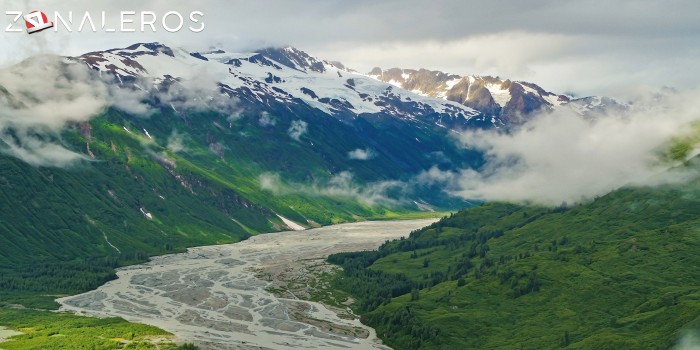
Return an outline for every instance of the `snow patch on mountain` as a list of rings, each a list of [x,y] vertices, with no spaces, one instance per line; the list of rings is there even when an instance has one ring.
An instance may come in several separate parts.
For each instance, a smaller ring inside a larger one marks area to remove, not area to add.
[[[499,106],[504,107],[508,104],[512,97],[509,89],[503,89],[501,84],[490,83],[485,85],[486,89],[488,89],[492,96],[494,100]]]
[[[307,229],[303,226],[278,214],[276,214],[284,223],[285,225],[293,231],[303,231]]]
[[[248,96],[261,104],[271,98],[283,103],[293,103],[300,101],[331,115],[349,113],[354,115],[383,113],[406,119],[418,118],[436,113],[467,120],[479,115],[479,111],[455,102],[423,96],[400,88],[400,82],[387,83],[353,72],[342,65],[324,61],[291,47],[280,49],[265,49],[258,52],[240,53],[231,53],[221,50],[193,53],[180,49],[173,49],[157,43],[133,45],[127,48],[88,53],[78,58],[95,70],[116,75],[120,81],[141,88],[143,78],[150,79],[155,85],[176,83],[184,84],[205,73],[215,78],[223,91],[231,96]]]

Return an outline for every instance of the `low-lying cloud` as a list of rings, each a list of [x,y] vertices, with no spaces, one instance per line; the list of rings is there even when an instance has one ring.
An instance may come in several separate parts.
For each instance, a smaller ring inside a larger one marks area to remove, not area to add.
[[[180,113],[192,111],[197,112],[210,111],[240,115],[236,99],[222,93],[216,79],[206,72],[193,72],[192,76],[158,85],[147,79],[141,79],[137,84],[141,89],[118,86],[110,76],[98,74],[79,61],[53,55],[39,55],[13,66],[0,70],[0,152],[19,158],[35,166],[46,166],[65,167],[87,158],[83,154],[70,150],[63,145],[60,138],[61,131],[71,123],[86,122],[99,115],[109,106],[132,115],[148,116],[161,107],[171,108]],[[172,136],[168,146],[176,152],[183,150],[181,139],[178,146],[177,134]]]
[[[672,350],[700,350],[700,335],[697,330],[687,330],[682,333],[682,336],[678,340],[676,344]]]
[[[375,155],[374,151],[368,148],[369,149],[361,149],[359,148],[348,152],[348,158],[352,160],[367,160],[371,159],[375,157]]]
[[[258,120],[258,124],[263,127],[268,127],[275,126],[276,124],[276,119],[266,112],[263,112],[259,118]]]
[[[308,129],[308,123],[302,120],[294,120],[296,121],[292,121],[290,128],[288,130],[288,135],[293,139],[296,141],[300,141],[301,136],[307,133]]]
[[[311,184],[289,183],[285,182],[278,173],[268,173],[262,174],[259,178],[260,186],[262,189],[270,191],[277,195],[299,194],[315,196],[323,196],[347,198],[368,205],[396,205],[401,203],[402,199],[393,197],[391,193],[404,193],[407,189],[407,184],[400,181],[380,181],[363,184],[359,184],[354,178],[353,174],[347,171],[339,173],[328,180]]]
[[[186,76],[180,77],[179,81],[171,81],[156,87],[149,81],[142,80],[138,83],[148,86],[150,98],[159,101],[161,105],[169,106],[177,112],[199,112],[212,111],[229,115],[228,121],[233,121],[239,118],[241,111],[239,107],[237,99],[222,93],[216,76],[211,72],[204,69],[190,71]]]
[[[583,201],[627,185],[653,185],[684,180],[695,175],[687,170],[676,169],[670,170],[674,165],[662,159],[661,154],[668,146],[672,138],[688,130],[690,123],[700,119],[700,105],[697,98],[697,90],[682,94],[658,96],[652,101],[645,101],[625,115],[601,115],[591,119],[584,119],[572,112],[560,111],[541,115],[517,130],[507,133],[495,131],[472,131],[461,134],[458,139],[465,147],[481,150],[486,158],[486,163],[480,170],[444,171],[434,168],[418,176],[423,182],[443,184],[447,192],[466,199],[515,201],[557,205],[563,202],[573,203]]]
[[[587,201],[625,186],[652,186],[687,181],[700,175],[696,171],[668,158],[668,150],[674,138],[698,131],[692,124],[700,119],[700,100],[696,99],[697,91],[681,93],[658,94],[638,101],[629,111],[583,117],[570,110],[563,109],[541,114],[520,128],[506,132],[499,130],[472,130],[454,134],[456,139],[463,147],[481,151],[485,159],[484,165],[478,169],[442,170],[437,166],[402,181],[386,181],[360,185],[354,181],[351,172],[342,172],[324,183],[304,184],[285,184],[277,174],[267,174],[260,177],[261,187],[279,194],[296,193],[347,197],[366,203],[397,203],[397,198],[409,198],[421,189],[438,188],[451,195],[466,200],[503,201],[549,205],[572,204]],[[348,153],[348,158],[367,159],[371,156],[371,150],[357,149]]]
[[[174,129],[167,141],[167,149],[175,153],[186,151],[187,149],[185,145],[184,135],[179,133]]]
[[[0,146],[0,151],[20,158],[33,165],[65,166],[85,156],[68,150],[56,143],[61,129],[69,122],[84,122],[101,112],[110,101],[110,91],[102,81],[94,78],[93,74],[83,65],[69,63],[56,56],[38,56],[0,72],[0,139],[4,145]]]

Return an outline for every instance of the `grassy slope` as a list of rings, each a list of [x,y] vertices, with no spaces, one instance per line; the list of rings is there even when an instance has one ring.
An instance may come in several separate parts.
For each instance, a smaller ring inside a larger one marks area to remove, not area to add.
[[[6,326],[23,333],[1,344],[2,348],[8,350],[34,350],[57,349],[75,350],[80,349],[121,349],[142,350],[151,349],[174,350],[194,350],[197,348],[189,344],[178,346],[173,343],[171,334],[155,327],[134,323],[130,323],[118,318],[99,319],[75,316],[70,314],[59,314],[39,311],[0,309],[0,325]]]
[[[697,253],[700,243],[700,197],[697,184],[683,188],[624,189],[598,199],[592,203],[568,209],[551,210],[502,204],[489,204],[463,211],[441,223],[414,233],[410,239],[385,245],[368,263],[370,271],[404,275],[411,281],[414,292],[404,294],[365,314],[365,322],[377,328],[380,336],[397,349],[421,348],[430,349],[547,349],[564,347],[574,349],[667,349],[675,342],[680,332],[700,315],[700,257]],[[347,275],[336,285],[350,291],[348,280],[361,284],[362,278]],[[469,266],[465,275],[462,266]]]

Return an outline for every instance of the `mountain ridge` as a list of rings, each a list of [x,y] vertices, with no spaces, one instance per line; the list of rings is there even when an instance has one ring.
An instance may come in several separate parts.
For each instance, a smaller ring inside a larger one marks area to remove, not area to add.
[[[228,72],[218,69],[219,82],[227,93],[245,99],[262,101],[272,99],[288,103],[294,101],[301,102],[341,119],[355,118],[359,115],[383,113],[402,118],[427,117],[433,119],[436,125],[458,130],[468,128],[512,128],[520,126],[540,114],[562,110],[590,119],[608,113],[626,113],[631,106],[611,98],[598,96],[576,97],[550,92],[534,83],[489,76],[451,74],[436,70],[391,68],[386,70],[376,67],[367,74],[361,74],[339,62],[324,60],[291,46],[269,47],[245,53],[235,53],[217,49],[199,52],[190,52],[155,42],[135,44],[123,49],[114,49],[87,53],[76,58],[97,70],[110,72],[124,82],[144,77],[155,78],[178,77],[160,69],[145,68],[139,57],[164,55],[172,59],[161,62],[164,67],[175,61],[195,67],[200,66],[186,57],[209,63],[208,69],[219,64],[228,65]],[[385,84],[381,85],[370,82],[367,78]]]
[[[457,103],[431,99],[405,91],[397,90],[392,86],[337,67],[326,61],[319,60],[299,50],[290,47],[279,49],[269,48],[247,53],[231,53],[221,50],[194,53],[179,49],[174,49],[159,43],[134,44],[126,48],[92,52],[76,57],[94,69],[115,74],[124,84],[141,77],[152,78],[158,83],[169,76],[176,78],[186,74],[185,69],[209,69],[216,74],[222,89],[241,98],[253,100],[275,99],[281,102],[290,103],[294,100],[299,100],[326,113],[343,118],[365,114],[384,113],[408,119],[409,113],[415,115],[436,115],[443,118],[464,119],[459,124],[467,126],[469,120],[480,115],[477,111]],[[317,85],[323,86],[325,90],[313,91]]]
[[[500,78],[491,76],[468,75],[464,76],[426,69],[409,69],[393,68],[385,70],[379,67],[375,67],[367,75],[380,81],[387,82],[424,96],[457,102],[477,110],[489,116],[497,117],[503,120],[505,124],[521,125],[540,113],[553,111],[557,109],[566,108],[580,115],[588,117],[595,113],[610,111],[626,111],[630,106],[608,97],[593,96],[577,98],[563,94],[557,94],[546,90],[534,83]]]

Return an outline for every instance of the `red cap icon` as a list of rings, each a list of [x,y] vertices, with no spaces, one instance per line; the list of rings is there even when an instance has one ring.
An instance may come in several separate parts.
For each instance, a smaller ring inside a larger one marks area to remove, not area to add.
[[[31,34],[50,28],[54,26],[54,22],[49,22],[48,18],[46,14],[40,11],[33,11],[28,14],[24,16],[26,22],[27,32]]]

